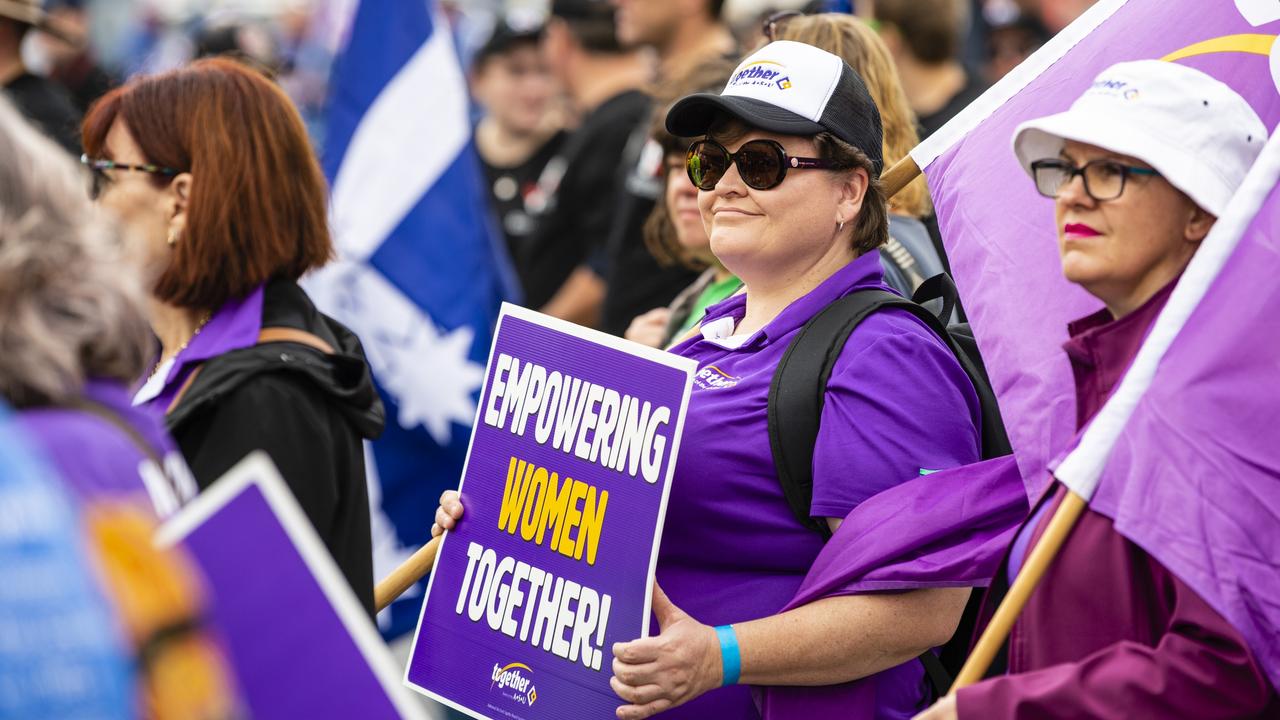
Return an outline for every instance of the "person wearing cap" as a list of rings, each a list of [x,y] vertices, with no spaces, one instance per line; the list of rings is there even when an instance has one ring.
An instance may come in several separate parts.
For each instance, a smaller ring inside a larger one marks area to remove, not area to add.
[[[532,201],[536,195],[537,179],[550,160],[559,152],[566,136],[562,126],[562,114],[553,107],[555,86],[540,50],[541,26],[521,25],[516,18],[499,21],[490,37],[473,56],[469,77],[470,92],[485,113],[475,129],[475,144],[485,172],[491,207],[500,225],[512,257],[523,257],[534,227]]]
[[[612,688],[627,703],[617,710],[618,718],[759,718],[751,686],[826,686],[866,679],[860,690],[870,706],[863,716],[905,717],[924,704],[924,671],[916,657],[952,637],[970,590],[938,576],[885,593],[851,589],[781,613],[809,574],[827,539],[820,530],[833,530],[864,501],[935,470],[979,460],[979,402],[970,381],[947,346],[913,315],[892,308],[870,315],[853,331],[836,360],[827,387],[814,454],[811,516],[807,525],[792,515],[771,455],[767,416],[770,383],[781,357],[806,322],[830,303],[860,288],[885,289],[877,248],[887,239],[887,208],[877,179],[883,165],[881,119],[864,83],[841,58],[809,45],[781,40],[758,50],[738,65],[722,92],[690,95],[671,106],[666,129],[676,137],[698,137],[687,153],[687,175],[699,189],[698,204],[714,255],[744,282],[745,291],[708,308],[699,334],[670,350],[698,362],[684,427],[681,457],[675,469],[658,559],[653,607],[660,634],[614,645]],[[456,492],[443,496],[433,532],[452,527],[462,514]]]
[[[70,44],[77,41],[50,19],[41,7],[38,0],[0,0],[0,93],[8,97],[21,113],[41,130],[74,155],[80,152],[78,132],[80,117],[69,95],[53,81],[29,72],[23,64],[21,49],[25,37],[33,28],[51,34]]]
[[[1123,375],[1194,253],[1236,190],[1266,141],[1266,129],[1247,102],[1224,84],[1199,71],[1172,63],[1147,60],[1117,64],[1104,71],[1068,111],[1023,123],[1014,133],[1014,153],[1043,196],[1054,198],[1058,245],[1065,277],[1099,299],[1105,308],[1071,324],[1066,350],[1076,382],[1078,428],[1082,428],[1099,411]],[[1027,603],[1007,641],[1004,673],[963,689],[919,716],[928,720],[956,718],[1280,718],[1280,703],[1260,664],[1237,629],[1143,548],[1126,538],[1106,515],[1087,508]],[[1016,535],[985,598],[979,626],[987,622],[1067,491],[1056,480],[1044,491]]]

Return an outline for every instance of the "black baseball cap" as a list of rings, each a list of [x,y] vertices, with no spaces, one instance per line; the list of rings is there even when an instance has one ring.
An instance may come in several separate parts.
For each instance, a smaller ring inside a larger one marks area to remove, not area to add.
[[[704,136],[720,113],[725,113],[755,128],[781,134],[809,136],[825,131],[861,150],[872,162],[877,177],[883,169],[883,132],[880,114],[863,80],[839,57],[813,46],[793,41],[775,41],[748,56],[735,70],[721,93],[701,93],[687,96],[673,105],[666,118],[667,130],[678,137]]]

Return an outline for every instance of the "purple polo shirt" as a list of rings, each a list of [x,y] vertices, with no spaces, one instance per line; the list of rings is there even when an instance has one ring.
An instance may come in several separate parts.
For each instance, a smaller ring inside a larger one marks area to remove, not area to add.
[[[846,265],[733,350],[700,336],[673,347],[671,351],[699,362],[685,422],[684,439],[673,479],[656,577],[673,602],[700,622],[715,625],[747,621],[775,614],[793,597],[824,543],[820,535],[796,522],[783,495],[771,455],[766,418],[768,389],[779,359],[804,323],[834,300],[860,288],[886,289],[877,253],[866,254]],[[853,332],[834,366],[827,390],[814,456],[812,516],[843,518],[864,499],[930,471],[976,462],[980,458],[979,404],[971,383],[948,348],[924,324],[904,311],[889,309],[870,316]],[[665,718],[754,718],[760,716],[746,686],[718,689],[661,716]],[[746,297],[739,294],[707,309],[704,328],[723,318],[742,320]]]
[[[231,351],[255,345],[261,329],[264,292],[264,286],[259,286],[243,298],[228,300],[213,314],[201,330],[190,342],[187,348],[178,354],[166,375],[162,390],[152,398],[136,403],[156,411],[161,415],[165,413],[185,381],[201,362]]]

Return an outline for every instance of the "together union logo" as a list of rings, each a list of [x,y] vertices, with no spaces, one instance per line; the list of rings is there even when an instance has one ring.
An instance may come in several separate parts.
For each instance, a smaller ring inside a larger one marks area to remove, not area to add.
[[[730,81],[729,86],[753,86],[776,87],[782,90],[790,89],[792,84],[789,76],[785,74],[785,66],[771,61],[758,61],[747,66],[737,72]]]
[[[497,663],[494,664],[491,677],[491,691],[497,689],[504,696],[518,703],[531,707],[537,699],[537,693],[531,677],[525,676],[526,671],[530,676],[533,672],[529,666],[517,662],[501,666]]]
[[[740,380],[739,377],[733,376],[726,373],[712,364],[703,368],[695,375],[694,382],[703,389],[721,389],[736,386]]]

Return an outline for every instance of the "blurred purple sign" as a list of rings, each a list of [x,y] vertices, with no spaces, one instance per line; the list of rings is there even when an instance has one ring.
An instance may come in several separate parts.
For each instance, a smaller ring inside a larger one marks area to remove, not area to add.
[[[210,587],[213,623],[221,632],[251,716],[259,720],[291,720],[295,718],[425,718],[421,704],[397,682],[398,668],[376,630],[267,455],[254,452],[173,517],[158,531],[160,543],[182,542],[196,558]]]
[[[498,324],[460,488],[466,512],[457,529],[446,535],[430,582],[405,680],[410,686],[474,717],[527,719],[612,716],[621,702],[610,689],[612,643],[648,635],[654,567],[695,362],[506,304]]]

